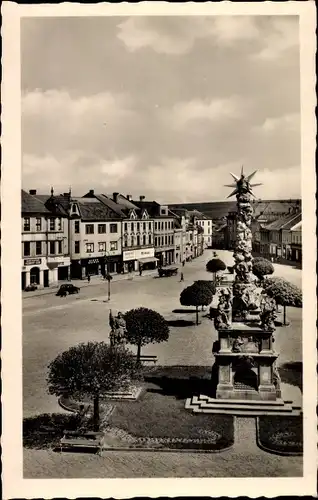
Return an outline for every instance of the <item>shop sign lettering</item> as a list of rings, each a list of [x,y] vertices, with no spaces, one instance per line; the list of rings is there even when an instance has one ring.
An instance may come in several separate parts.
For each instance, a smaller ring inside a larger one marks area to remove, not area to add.
[[[41,259],[24,259],[24,265],[40,265],[41,263]]]

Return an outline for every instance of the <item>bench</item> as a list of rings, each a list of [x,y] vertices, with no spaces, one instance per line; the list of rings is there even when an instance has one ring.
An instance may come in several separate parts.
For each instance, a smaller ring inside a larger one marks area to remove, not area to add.
[[[71,431],[65,430],[63,432],[63,436],[60,441],[60,451],[62,452],[63,448],[92,448],[100,453],[102,448],[103,440],[103,434],[100,432],[91,432]]]
[[[157,356],[153,355],[141,355],[140,357],[140,361],[145,363],[148,362],[154,362],[152,363],[156,364],[158,360]],[[132,356],[136,359],[137,357],[136,355]]]

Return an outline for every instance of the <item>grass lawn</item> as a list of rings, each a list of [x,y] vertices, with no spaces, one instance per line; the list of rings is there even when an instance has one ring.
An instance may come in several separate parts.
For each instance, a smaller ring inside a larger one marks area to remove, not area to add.
[[[278,416],[264,416],[258,418],[258,437],[260,445],[266,447],[274,452],[278,452],[296,454],[301,454],[303,450],[303,422],[301,416],[286,416],[282,417]]]
[[[160,367],[145,373],[145,391],[139,400],[131,402],[127,401],[118,402],[108,421],[109,428],[120,429],[135,439],[135,443],[139,441],[147,441],[149,446],[155,441],[157,445],[161,443],[164,447],[173,448],[223,449],[232,445],[234,441],[233,417],[222,415],[195,415],[184,408],[186,397],[191,396],[207,384],[207,371],[205,367]]]

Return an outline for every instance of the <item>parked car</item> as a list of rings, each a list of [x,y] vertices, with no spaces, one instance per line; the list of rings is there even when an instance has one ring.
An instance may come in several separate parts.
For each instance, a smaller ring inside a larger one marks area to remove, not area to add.
[[[36,284],[33,284],[26,286],[24,290],[25,291],[33,291],[37,290],[37,286]]]
[[[178,271],[178,268],[159,268],[158,271],[159,277],[167,277],[175,275],[177,275]]]
[[[80,289],[80,288],[72,284],[62,284],[56,294],[58,296],[65,296],[68,294],[72,294],[79,293]]]

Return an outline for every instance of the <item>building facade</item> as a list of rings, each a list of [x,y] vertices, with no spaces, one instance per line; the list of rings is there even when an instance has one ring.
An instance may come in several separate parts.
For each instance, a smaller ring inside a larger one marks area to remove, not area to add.
[[[154,254],[157,260],[159,267],[173,264],[175,261],[175,244],[174,237],[175,217],[169,209],[167,205],[161,205],[154,201],[145,201],[144,197],[140,196],[139,201],[132,201],[140,210],[145,211],[151,219],[153,224]]]
[[[45,204],[37,195],[36,190],[32,190],[28,193],[22,190],[22,218],[21,222],[22,246],[22,256],[21,287],[23,291],[30,285],[35,285],[39,288],[48,287],[57,284],[59,280],[70,279],[69,229],[68,215],[53,193],[53,189],[50,197],[46,197]]]
[[[104,276],[109,273],[117,272],[121,272],[122,250],[121,216],[110,208],[106,206],[94,196],[90,193],[81,198],[72,198],[70,205],[70,228],[71,246],[72,278],[83,279],[89,276],[98,275]]]

